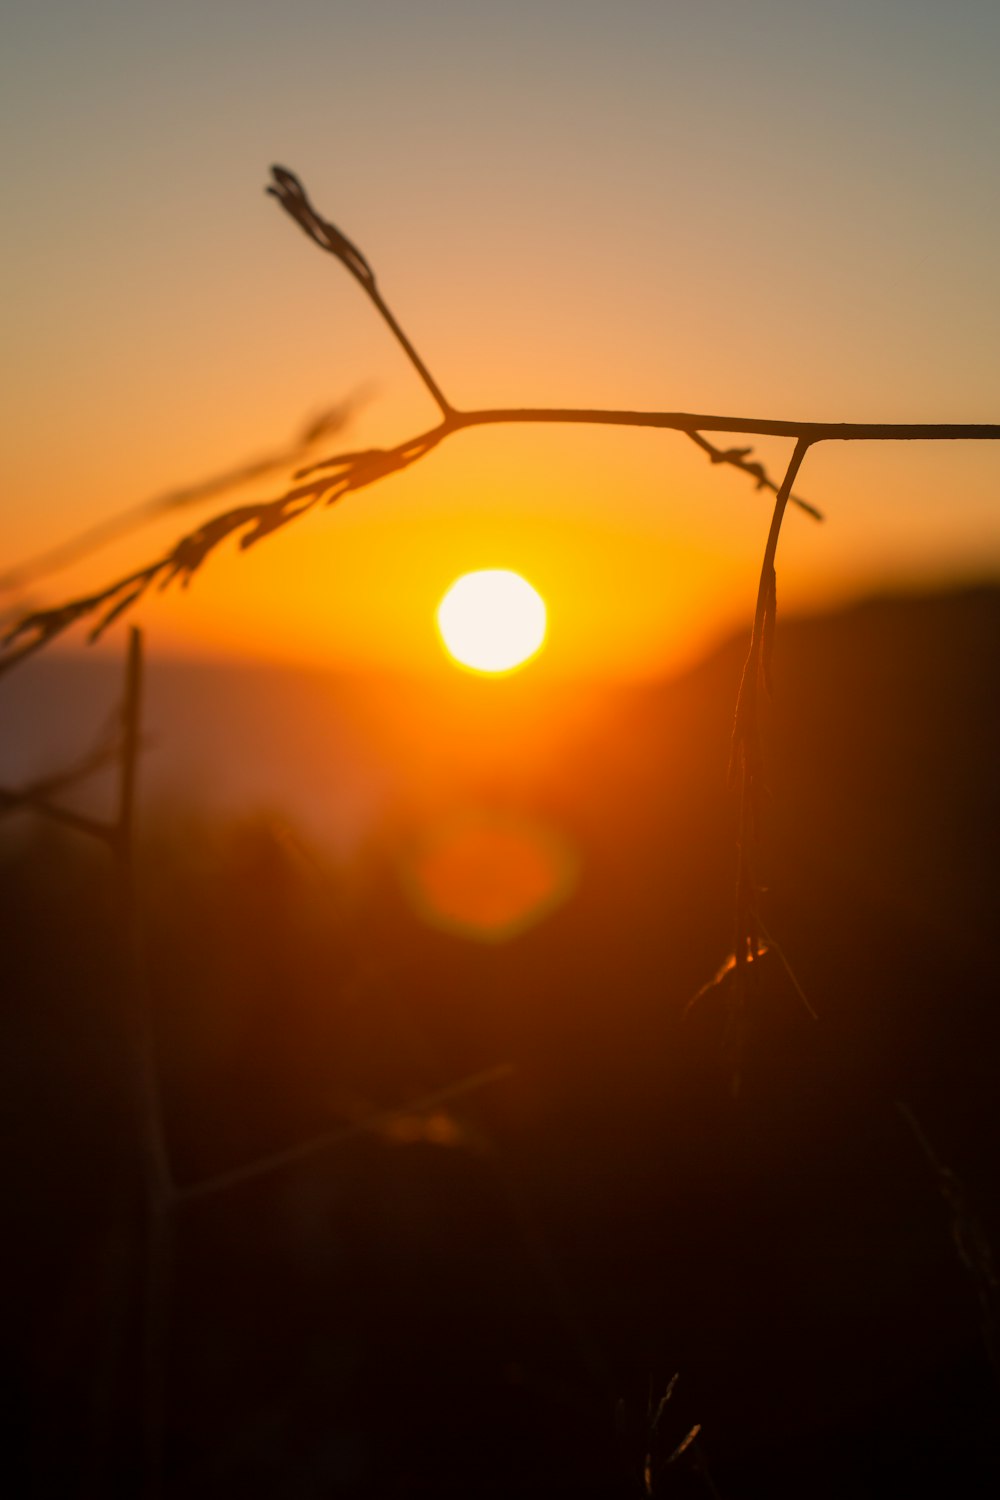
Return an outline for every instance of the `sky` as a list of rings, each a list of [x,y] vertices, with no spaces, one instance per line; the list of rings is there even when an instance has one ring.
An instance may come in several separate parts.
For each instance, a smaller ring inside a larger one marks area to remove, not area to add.
[[[7,145],[2,209],[5,277],[1,540],[4,567],[155,494],[284,446],[314,413],[359,391],[364,405],[336,447],[394,443],[433,424],[436,412],[371,306],[342,267],[311,245],[263,191],[272,161],[295,170],[315,202],[369,257],[389,305],[456,406],[605,406],[839,421],[997,421],[1000,417],[1000,208],[995,183],[1000,144],[1000,9],[994,3],[782,3],[381,0],[361,4],[7,0],[0,35],[0,120]],[[713,467],[680,434],[508,426],[460,434],[411,470],[313,515],[250,552],[217,554],[191,586],[144,602],[136,617],[159,653],[255,656],[356,670],[443,671],[433,609],[457,574],[497,566],[522,571],[548,601],[550,641],[533,671],[629,678],[671,670],[750,618],[771,506],[742,476]],[[779,608],[811,611],[873,591],[995,578],[1000,568],[1000,444],[827,444],[809,453],[797,488],[828,514],[822,526],[790,513],[778,554]],[[154,557],[219,502],[146,528],[37,585],[27,603],[57,603]],[[761,439],[756,454],[779,474],[790,445]],[[279,493],[275,479],[246,494]]]

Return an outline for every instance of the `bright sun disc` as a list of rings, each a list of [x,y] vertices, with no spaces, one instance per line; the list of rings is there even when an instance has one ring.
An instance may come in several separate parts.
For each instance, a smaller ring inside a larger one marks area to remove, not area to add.
[[[449,589],[438,606],[437,623],[446,648],[453,658],[466,667],[483,673],[502,673],[511,671],[531,658],[541,647],[545,638],[547,617],[546,606],[538,593],[523,577],[509,570],[494,569],[474,572],[461,576]]]

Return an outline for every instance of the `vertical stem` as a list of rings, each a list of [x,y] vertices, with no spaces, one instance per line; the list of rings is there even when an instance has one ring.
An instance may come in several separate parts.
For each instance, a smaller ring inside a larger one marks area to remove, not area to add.
[[[126,946],[130,1055],[142,1174],[140,1290],[139,1299],[141,1462],[141,1496],[153,1500],[162,1492],[166,1333],[166,1316],[171,1253],[171,1213],[174,1191],[163,1122],[161,1095],[156,1057],[151,998],[143,950],[135,874],[135,812],[142,701],[143,665],[141,632],[134,627],[130,630],[121,726],[121,766],[118,813],[113,842],[121,922]]]
[[[143,680],[142,637],[139,628],[131,627],[129,633],[125,686],[122,709],[121,771],[119,789],[118,829],[124,851],[130,855],[133,835],[137,773],[138,746],[141,718],[141,701]]]
[[[781,485],[777,493],[763,559],[754,620],[751,652],[756,642],[758,653],[761,648],[761,637],[769,592],[772,586],[777,545],[783,519],[795,480],[811,441],[804,437],[799,437]]]
[[[163,1124],[158,1071],[156,1062],[151,1005],[139,921],[134,852],[135,810],[142,702],[143,666],[141,631],[134,627],[130,630],[121,729],[121,770],[119,786],[119,805],[113,841],[118,881],[119,901],[127,947],[132,1004],[131,1028],[137,1074],[141,1144],[147,1185],[155,1199],[165,1201],[172,1196],[172,1182]]]
[[[734,1011],[732,1021],[738,1025],[745,995],[748,963],[759,955],[758,886],[754,866],[762,761],[758,712],[759,692],[774,623],[776,599],[775,557],[782,522],[800,466],[810,445],[810,439],[799,436],[776,497],[761,568],[751,641],[740,685],[735,716],[733,749],[739,763],[741,791],[740,796],[736,906]],[[739,1089],[739,1037],[733,1039],[737,1060],[734,1075],[734,1091]]]

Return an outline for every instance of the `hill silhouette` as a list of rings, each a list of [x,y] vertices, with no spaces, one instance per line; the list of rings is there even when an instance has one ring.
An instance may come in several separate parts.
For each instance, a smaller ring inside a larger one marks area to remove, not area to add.
[[[731,1094],[721,993],[688,1004],[731,945],[735,812],[725,768],[745,641],[733,640],[680,679],[636,689],[512,686],[501,703],[471,687],[466,698],[267,671],[153,668],[148,718],[175,770],[149,769],[144,905],[171,1145],[184,1183],[504,1062],[511,1076],[427,1118],[404,1118],[289,1170],[185,1208],[178,1227],[169,1373],[170,1495],[641,1494],[647,1393],[681,1372],[667,1433],[703,1423],[702,1450],[724,1495],[882,1496],[924,1479],[980,1494],[997,1475],[994,1387],[975,1288],[951,1242],[950,1209],[895,1101],[906,1101],[997,1246],[1000,1034],[996,998],[1000,590],[875,600],[817,619],[779,621],[766,749],[771,792],[762,844],[766,920],[820,1019],[813,1022],[773,953],[761,962],[737,1100]],[[6,824],[0,880],[7,991],[3,1055],[15,1363],[21,1494],[133,1494],[129,1385],[132,1155],[121,1037],[122,971],[102,860],[68,833]],[[428,825],[467,807],[499,809],[555,834],[573,854],[576,876],[563,901],[507,942],[479,943],[424,920],[401,873]],[[11,772],[44,752],[47,714],[50,745],[115,695],[110,667],[42,661],[4,686],[25,727],[7,755]],[[217,751],[216,803],[204,785],[196,816],[182,805],[198,733]],[[291,814],[250,773],[257,760],[289,780]],[[661,1493],[700,1493],[697,1475],[678,1461]]]

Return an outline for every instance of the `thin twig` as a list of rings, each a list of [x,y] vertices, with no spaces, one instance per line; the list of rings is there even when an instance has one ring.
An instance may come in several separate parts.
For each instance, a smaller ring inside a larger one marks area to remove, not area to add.
[[[286,168],[275,165],[272,169],[273,183],[264,191],[277,199],[285,210],[320,248],[335,256],[358,282],[372,301],[445,418],[449,418],[452,408],[422,359],[378,291],[374,271],[362,253],[338,228],[317,213],[298,178]]]
[[[740,794],[733,976],[728,1039],[733,1061],[732,1092],[739,1092],[746,1004],[751,967],[761,956],[761,929],[758,912],[760,889],[756,871],[761,798],[764,786],[759,717],[759,697],[762,690],[769,691],[769,668],[776,614],[776,553],[781,527],[793,485],[811,440],[799,437],[777,495],[762,562],[751,639],[738,694],[733,733],[731,767],[740,774]]]
[[[498,408],[453,413],[457,426],[520,423],[551,423],[642,427],[686,432],[712,431],[804,439],[810,444],[826,441],[923,441],[1000,440],[1000,424],[946,423],[884,423],[824,422],[760,418],[675,411],[646,411],[580,408]]]
[[[121,711],[121,765],[117,816],[112,844],[120,917],[126,945],[128,1028],[135,1107],[143,1172],[142,1185],[140,1327],[140,1375],[143,1497],[154,1500],[162,1492],[166,1395],[166,1353],[171,1270],[173,1182],[163,1118],[163,1106],[155,1044],[152,1001],[145,958],[135,876],[135,816],[143,683],[142,634],[134,627],[130,630],[125,687]]]
[[[114,735],[109,742],[103,741],[79,761],[65,770],[42,777],[21,788],[0,788],[0,818],[25,809],[110,845],[115,837],[115,824],[79,813],[51,800],[56,796],[77,786],[120,758],[119,736]]]
[[[930,1142],[924,1129],[909,1104],[897,1099],[894,1106],[908,1127],[922,1152],[949,1213],[952,1242],[959,1260],[971,1282],[980,1305],[982,1338],[995,1373],[1000,1378],[1000,1285],[989,1237],[962,1181],[944,1162]]]
[[[514,1069],[511,1064],[503,1064],[480,1072],[406,1104],[380,1111],[344,1127],[322,1133],[284,1149],[267,1154],[245,1164],[175,1191],[175,1201],[185,1203],[216,1196],[230,1189],[267,1176],[364,1135],[381,1131],[404,1115],[424,1113],[511,1075]]]
[[[93,817],[76,811],[53,799],[73,789],[113,764],[121,764],[122,740],[120,724],[114,723],[100,738],[96,746],[80,759],[64,770],[43,776],[20,788],[0,788],[0,818],[22,811],[28,811],[113,847],[117,836],[117,822]]]
[[[123,930],[128,944],[132,1011],[131,1020],[137,1081],[139,1085],[142,1147],[146,1162],[146,1177],[150,1198],[158,1204],[169,1201],[173,1187],[164,1127],[159,1072],[156,1060],[151,998],[142,942],[135,874],[135,809],[140,730],[143,668],[141,632],[134,627],[130,630],[125,693],[122,706],[122,741],[118,812],[113,843]]]
[[[18,790],[0,789],[0,817],[22,810],[28,811],[110,845],[115,841],[115,826],[53,803],[31,789]]]
[[[763,938],[766,950],[774,952],[781,964],[800,1002],[812,1020],[818,1022],[819,1014],[806,994],[782,947],[774,938],[758,913],[757,918],[757,925]]]

